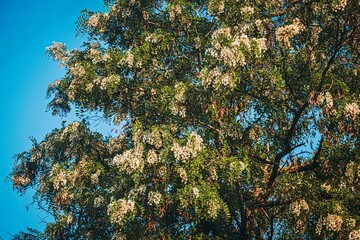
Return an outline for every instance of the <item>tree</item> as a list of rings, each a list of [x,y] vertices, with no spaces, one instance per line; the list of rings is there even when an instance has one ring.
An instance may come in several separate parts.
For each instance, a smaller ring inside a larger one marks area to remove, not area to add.
[[[41,237],[53,239],[307,239],[360,239],[360,127],[359,32],[359,6],[357,0],[320,0],[312,1],[290,0],[254,1],[217,0],[173,1],[141,0],[105,0],[108,13],[83,11],[78,22],[78,32],[88,37],[81,50],[68,51],[64,44],[56,42],[46,50],[66,71],[64,77],[49,86],[48,94],[53,97],[48,107],[56,115],[65,115],[74,107],[81,120],[51,131],[41,142],[33,140],[33,148],[17,155],[12,177],[13,185],[21,193],[32,187],[36,190],[34,200],[54,217],[54,222],[48,224]],[[93,113],[112,124],[116,130],[107,137],[91,130]]]

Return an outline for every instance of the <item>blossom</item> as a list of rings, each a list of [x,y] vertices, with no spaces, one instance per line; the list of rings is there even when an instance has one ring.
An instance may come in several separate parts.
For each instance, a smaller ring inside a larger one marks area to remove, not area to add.
[[[31,181],[29,177],[30,176],[24,175],[16,175],[12,176],[12,182],[13,182],[15,186],[27,186]]]
[[[94,199],[94,203],[93,203],[95,208],[98,208],[104,205],[105,201],[105,198],[103,196],[99,196]]]
[[[153,146],[154,146],[159,149],[160,148],[161,148],[163,143],[161,137],[161,133],[158,128],[154,128],[150,133],[144,135],[142,139],[143,139],[143,141]]]
[[[85,68],[81,65],[77,63],[73,66],[70,66],[69,69],[69,73],[74,77],[78,78],[82,78],[86,73],[86,72]]]
[[[303,30],[304,28],[303,24],[302,24],[298,18],[294,19],[292,24],[281,27],[279,27],[276,31],[276,38],[283,47],[290,47],[290,42],[292,38]]]
[[[134,173],[137,171],[141,171],[143,167],[142,150],[139,146],[135,148],[130,150],[128,150],[121,154],[114,157],[112,161],[115,165],[123,166],[123,170],[125,170],[130,173]]]
[[[341,226],[343,222],[343,221],[340,215],[329,214],[325,219],[325,223],[327,230],[338,232],[341,230]]]
[[[181,146],[177,143],[173,144],[172,150],[176,159],[179,160],[186,161],[192,157],[196,157],[196,156],[203,148],[203,139],[195,132],[191,132],[191,133],[187,142],[186,146]]]
[[[301,212],[306,211],[310,210],[309,209],[309,207],[307,203],[304,199],[301,199],[301,200],[294,202],[290,204],[290,207],[295,216],[300,216]]]
[[[357,103],[353,102],[354,103],[346,104],[345,107],[345,116],[348,118],[354,119],[355,120],[359,114],[360,113],[360,109]]]
[[[351,232],[350,232],[349,236],[349,240],[360,240],[360,229],[356,230],[355,230]]]
[[[185,183],[186,183],[188,179],[187,174],[185,169],[180,167],[181,168],[177,168],[179,169],[177,170],[181,179],[182,182]]]
[[[218,215],[220,209],[220,205],[217,200],[213,199],[210,199],[207,203],[207,212],[210,218],[215,219]]]
[[[153,165],[158,162],[158,158],[157,154],[154,150],[150,150],[147,155],[147,162],[152,165]]]
[[[87,22],[87,24],[89,28],[89,29],[93,29],[98,27],[101,16],[101,14],[99,13],[92,15]]]
[[[176,4],[177,5],[170,5],[169,8],[169,19],[172,23],[175,19],[176,15],[180,15],[182,11],[181,6]]]
[[[195,198],[198,198],[199,196],[199,189],[195,187],[193,187],[193,194]]]
[[[341,11],[345,10],[345,9],[347,5],[347,0],[336,0],[338,1],[333,1],[332,3],[332,7],[334,11]]]
[[[47,47],[46,50],[53,59],[60,62],[60,66],[64,65],[69,59],[70,57],[70,53],[67,49],[65,44],[58,42],[56,42],[54,41],[52,46]]]
[[[161,200],[162,200],[162,196],[159,192],[155,191],[151,191],[150,193],[149,191],[148,197],[149,205],[156,205],[160,204]]]
[[[251,16],[254,14],[254,8],[252,7],[247,6],[242,8],[241,7],[240,11],[242,15]]]
[[[110,217],[110,221],[114,223],[121,224],[119,225],[123,224],[125,219],[126,215],[134,211],[135,207],[135,203],[134,202],[130,200],[120,199],[121,200],[114,201],[109,204],[107,212]]]

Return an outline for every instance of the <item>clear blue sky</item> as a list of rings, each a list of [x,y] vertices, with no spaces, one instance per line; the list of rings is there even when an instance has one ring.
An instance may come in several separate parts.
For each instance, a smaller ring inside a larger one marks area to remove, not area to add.
[[[75,37],[75,23],[81,10],[85,8],[92,10],[100,10],[102,6],[102,0],[63,0],[59,1],[49,0],[0,0],[0,72],[0,111],[1,115],[0,122],[0,164],[0,239],[11,239],[10,234],[14,234],[21,230],[25,230],[27,226],[43,230],[44,226],[38,216],[44,216],[36,207],[32,207],[27,211],[25,205],[31,202],[31,194],[21,197],[13,191],[10,183],[5,183],[5,178],[11,170],[13,161],[12,156],[17,153],[26,150],[30,147],[29,136],[33,136],[40,140],[55,127],[59,127],[62,119],[52,116],[46,109],[47,101],[45,97],[47,85],[62,76],[63,71],[57,68],[57,64],[45,56],[45,47],[51,45],[53,41],[65,42],[70,49],[80,47],[82,40]]]

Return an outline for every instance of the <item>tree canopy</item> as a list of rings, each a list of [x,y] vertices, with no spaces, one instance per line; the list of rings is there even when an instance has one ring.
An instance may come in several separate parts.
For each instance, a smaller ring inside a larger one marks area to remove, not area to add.
[[[21,194],[30,188],[35,189],[34,201],[55,218],[42,233],[33,230],[27,235],[47,239],[360,239],[360,131],[359,28],[360,10],[358,0],[193,0],[104,0],[106,12],[82,11],[78,21],[78,33],[88,37],[80,49],[68,50],[65,44],[56,42],[46,50],[67,73],[48,87],[48,94],[51,99],[48,106],[54,115],[64,116],[75,108],[80,121],[62,125],[50,133],[41,141],[34,140],[32,149],[16,155],[12,176],[13,185]],[[110,123],[115,130],[106,136],[92,130],[92,114],[97,114],[98,120]]]

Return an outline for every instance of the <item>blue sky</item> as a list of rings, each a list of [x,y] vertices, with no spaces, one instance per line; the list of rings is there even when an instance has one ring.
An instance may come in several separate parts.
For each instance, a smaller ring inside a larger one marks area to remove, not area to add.
[[[82,40],[75,37],[75,23],[81,10],[85,8],[95,11],[102,8],[102,0],[63,0],[59,1],[47,0],[0,0],[0,73],[0,130],[1,134],[0,145],[0,239],[10,239],[12,234],[30,227],[38,229],[44,228],[40,218],[44,216],[36,207],[30,207],[28,211],[25,206],[31,202],[31,193],[21,197],[17,193],[12,191],[11,183],[5,183],[5,179],[11,170],[13,162],[12,156],[30,148],[29,136],[33,136],[40,140],[54,128],[59,127],[62,120],[58,117],[53,117],[46,109],[47,100],[46,93],[47,85],[62,76],[64,70],[58,69],[57,64],[45,56],[45,47],[51,45],[53,41],[65,42],[70,49],[80,47]]]

